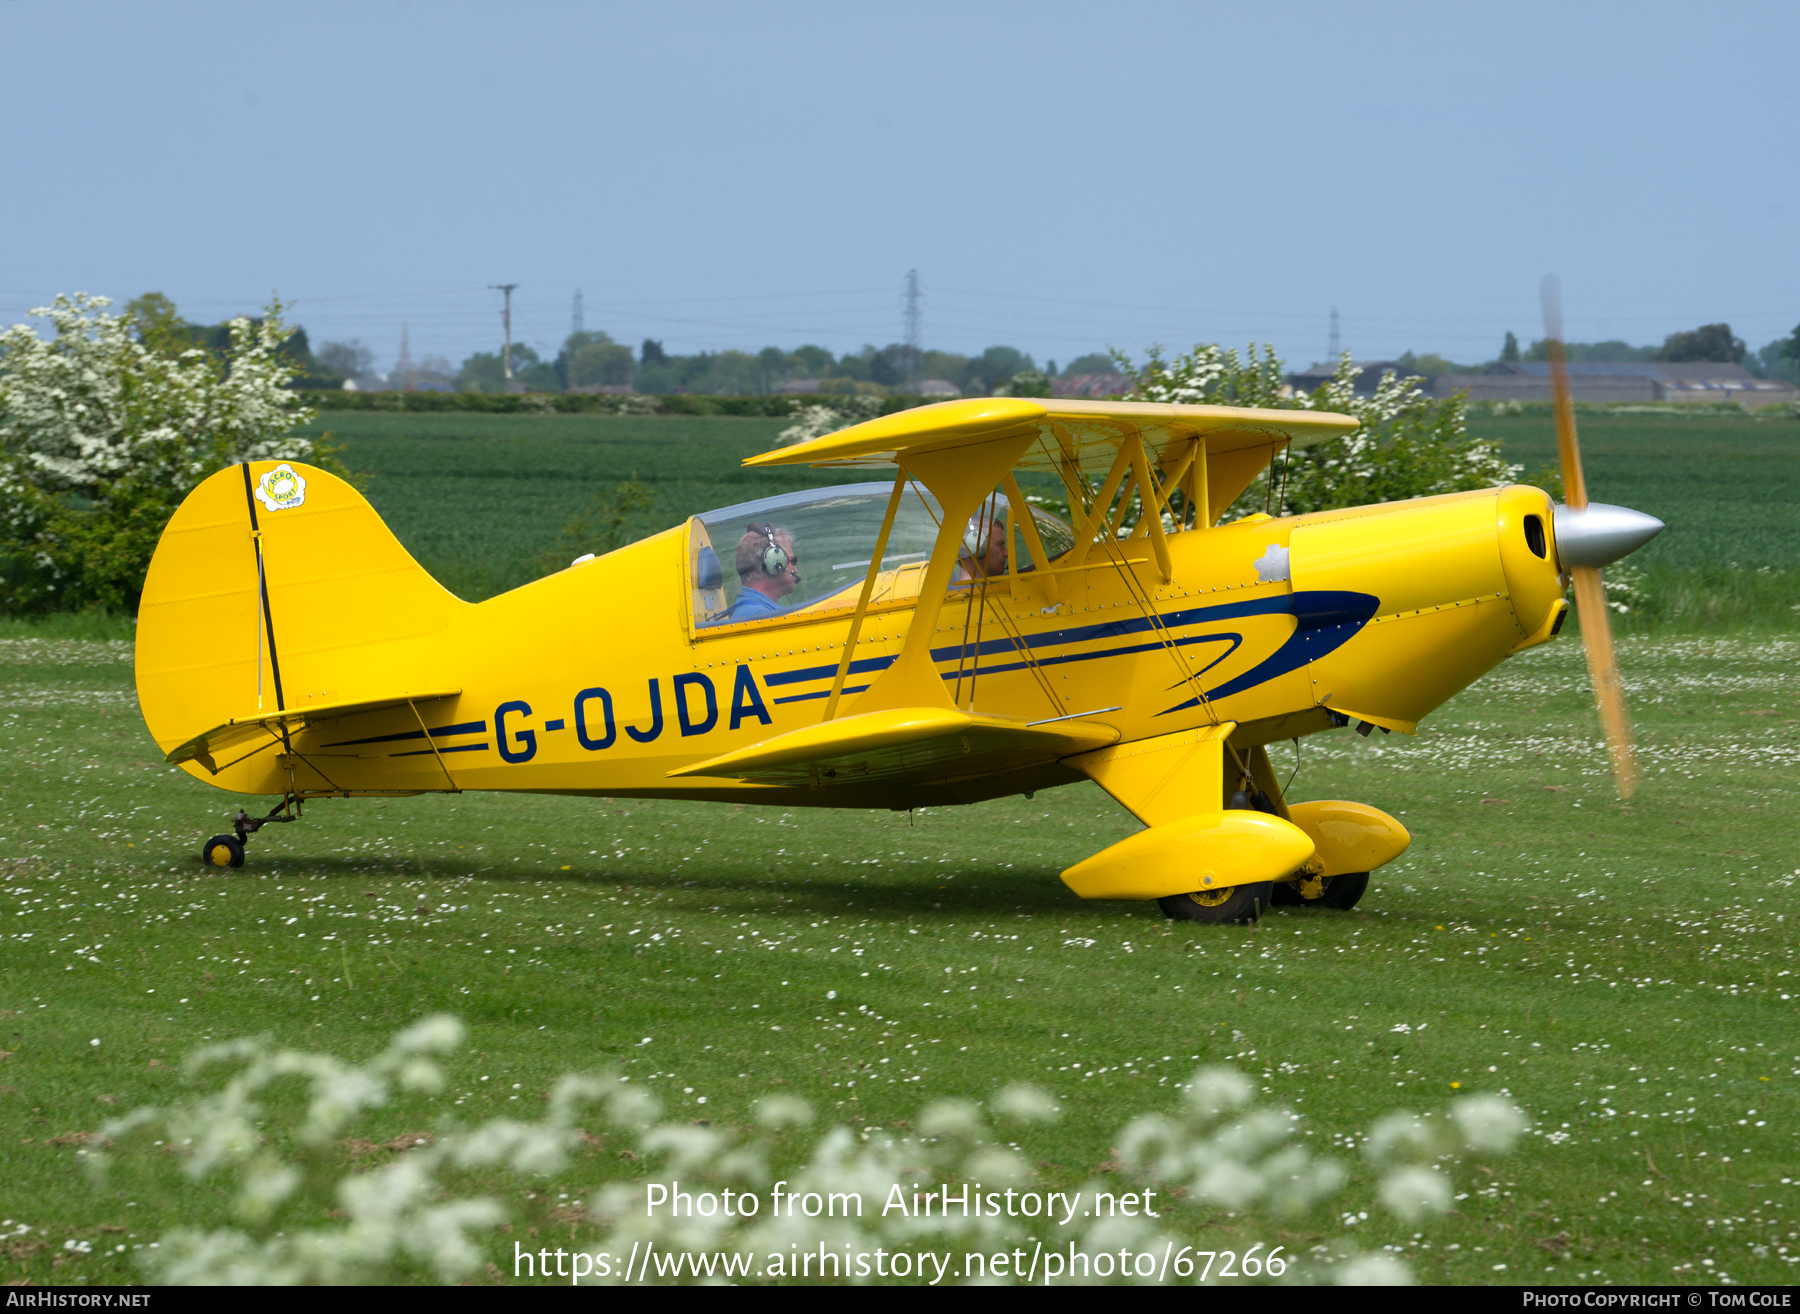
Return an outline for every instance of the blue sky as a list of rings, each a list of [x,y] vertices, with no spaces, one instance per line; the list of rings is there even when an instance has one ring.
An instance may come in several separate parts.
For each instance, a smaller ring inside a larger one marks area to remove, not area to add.
[[[213,321],[283,295],[315,340],[361,338],[390,364],[406,322],[414,353],[460,358],[499,340],[497,282],[517,282],[516,337],[550,349],[569,331],[572,292],[584,289],[587,327],[681,351],[818,343],[838,351],[900,339],[904,274],[921,271],[926,345],[971,352],[1000,341],[1058,361],[1095,348],[1268,340],[1295,365],[1323,357],[1332,307],[1358,356],[1436,350],[1461,361],[1491,358],[1506,330],[1539,337],[1538,279],[1561,274],[1571,339],[1644,341],[1723,319],[1755,348],[1800,323],[1800,177],[1793,154],[1800,6],[1628,4],[704,4],[67,4],[0,0],[0,77],[16,107],[0,140],[0,322],[13,323],[58,291],[170,294],[190,317]]]

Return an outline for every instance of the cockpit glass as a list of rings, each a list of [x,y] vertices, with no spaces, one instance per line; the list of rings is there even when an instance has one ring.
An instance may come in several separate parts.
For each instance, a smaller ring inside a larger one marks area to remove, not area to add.
[[[709,511],[690,520],[688,552],[695,624],[704,627],[853,609],[860,595],[893,488],[891,480],[799,491]],[[907,483],[884,552],[871,605],[916,599],[939,529],[941,510],[935,498],[918,483]],[[1031,512],[1045,553],[1052,561],[1073,546],[1073,534],[1064,522],[1034,506]],[[1009,503],[1001,496],[996,505],[1021,574],[1040,565],[1023,529],[1012,525]]]
[[[697,624],[713,625],[854,606],[867,574],[893,488],[891,480],[806,490],[722,508],[693,518],[690,531]],[[916,592],[942,517],[935,499],[919,485],[907,485],[883,557],[876,602]],[[717,565],[705,558],[709,550]]]

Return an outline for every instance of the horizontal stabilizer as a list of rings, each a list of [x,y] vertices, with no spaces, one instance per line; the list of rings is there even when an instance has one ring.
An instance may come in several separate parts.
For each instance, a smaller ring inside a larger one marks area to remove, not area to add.
[[[798,730],[668,773],[676,777],[722,777],[779,785],[896,785],[919,784],[1030,767],[1118,742],[1117,729],[1094,721],[1068,720],[1032,724],[1015,718],[973,714],[947,708],[909,707],[845,717]]]
[[[315,705],[233,718],[185,742],[165,756],[167,762],[175,766],[190,760],[199,762],[215,775],[221,768],[217,760],[246,749],[255,751],[279,741],[281,731],[295,732],[310,723],[374,711],[418,704],[459,695],[460,688],[410,693],[379,699]]]

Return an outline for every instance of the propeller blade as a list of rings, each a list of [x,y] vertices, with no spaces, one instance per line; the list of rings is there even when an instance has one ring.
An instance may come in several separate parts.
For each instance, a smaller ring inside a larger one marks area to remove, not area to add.
[[[1629,800],[1640,781],[1632,734],[1623,694],[1601,574],[1597,566],[1570,566],[1589,673],[1619,795]],[[1543,280],[1541,291],[1552,385],[1555,425],[1566,506],[1576,512],[1589,506],[1580,458],[1564,340],[1559,281],[1553,274]]]
[[[1630,799],[1639,784],[1639,770],[1615,652],[1600,569],[1593,567],[1574,567],[1571,572],[1586,657],[1599,715],[1607,743],[1615,784],[1622,799]]]

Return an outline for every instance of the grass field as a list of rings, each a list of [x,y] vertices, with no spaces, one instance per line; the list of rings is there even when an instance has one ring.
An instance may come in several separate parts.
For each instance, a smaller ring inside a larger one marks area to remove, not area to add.
[[[476,795],[319,803],[301,824],[262,832],[242,873],[206,876],[193,855],[237,803],[160,764],[131,697],[129,624],[84,616],[0,627],[0,866],[7,949],[0,971],[0,1266],[9,1280],[105,1282],[128,1278],[133,1248],[175,1223],[224,1223],[217,1195],[180,1187],[162,1162],[123,1161],[112,1188],[89,1189],[67,1138],[129,1107],[180,1095],[179,1061],[203,1041],[267,1031],[283,1042],[363,1058],[422,1013],[457,1012],[473,1030],[446,1095],[392,1105],[361,1135],[380,1140],[460,1117],[529,1108],[560,1071],[612,1063],[658,1090],[675,1116],[743,1124],[757,1095],[795,1091],[857,1127],[892,1127],[938,1095],[979,1096],[1023,1076],[1057,1093],[1070,1115],[1027,1146],[1052,1189],[1076,1186],[1113,1154],[1114,1133],[1133,1113],[1162,1108],[1198,1062],[1234,1062],[1305,1117],[1314,1145],[1338,1145],[1391,1108],[1438,1109],[1458,1091],[1506,1091],[1533,1116],[1537,1132],[1491,1176],[1468,1169],[1457,1214],[1432,1226],[1404,1226],[1376,1209],[1363,1165],[1339,1206],[1370,1217],[1346,1229],[1324,1218],[1267,1241],[1399,1249],[1425,1281],[1788,1282],[1800,1254],[1800,1028],[1796,1028],[1800,637],[1792,638],[1800,425],[1621,417],[1583,422],[1593,495],[1663,515],[1671,531],[1642,555],[1656,594],[1694,597],[1623,641],[1622,657],[1647,766],[1641,794],[1621,806],[1606,778],[1578,647],[1565,641],[1515,658],[1433,717],[1417,739],[1325,735],[1306,742],[1293,796],[1359,798],[1401,814],[1416,840],[1351,915],[1275,911],[1254,931],[1170,924],[1151,906],[1081,904],[1055,873],[1137,827],[1091,786],[913,817]],[[331,416],[376,505],[427,567],[469,598],[524,582],[568,515],[635,471],[658,491],[652,527],[816,477],[734,469],[783,423],[719,418]],[[509,1194],[518,1225],[549,1224],[553,1197],[644,1172],[608,1140],[547,1190]],[[1549,458],[1548,426],[1522,417],[1481,423],[1530,466]],[[1233,1222],[1176,1211],[1180,1228],[1216,1236]]]
[[[1490,1178],[1471,1172],[1458,1215],[1429,1228],[1401,1225],[1372,1208],[1364,1169],[1342,1203],[1371,1213],[1351,1241],[1400,1248],[1430,1281],[1788,1281],[1800,1249],[1800,1030],[1796,1029],[1795,787],[1800,784],[1800,644],[1786,639],[1627,640],[1624,653],[1646,753],[1647,781],[1634,804],[1616,803],[1596,744],[1577,647],[1559,644],[1517,658],[1446,708],[1419,738],[1309,740],[1294,795],[1363,798],[1402,814],[1417,839],[1352,915],[1275,912],[1255,931],[1167,924],[1152,905],[1084,905],[1062,890],[1056,871],[1136,826],[1091,787],[908,817],[481,796],[318,803],[303,823],[259,835],[243,873],[205,876],[192,855],[232,801],[156,763],[133,704],[126,645],[47,640],[6,642],[0,732],[9,764],[0,795],[6,926],[0,1107],[0,1212],[50,1242],[42,1252],[15,1241],[7,1277],[92,1282],[127,1277],[130,1254],[66,1253],[63,1241],[139,1246],[173,1221],[224,1222],[221,1202],[133,1159],[103,1194],[84,1186],[65,1136],[185,1088],[175,1065],[201,1041],[251,1033],[363,1057],[405,1021],[439,1009],[461,1014],[474,1032],[448,1093],[383,1110],[371,1140],[539,1099],[560,1070],[612,1063],[652,1085],[678,1115],[740,1124],[757,1094],[794,1091],[861,1127],[891,1126],[937,1095],[980,1095],[1024,1075],[1062,1096],[1072,1115],[1030,1145],[1046,1183],[1075,1186],[1112,1153],[1110,1135],[1203,1061],[1234,1061],[1305,1116],[1318,1145],[1357,1133],[1392,1107],[1438,1108],[1460,1088],[1510,1092],[1540,1130]],[[637,1168],[599,1147],[554,1185],[558,1195]],[[1290,1247],[1338,1243],[1343,1229],[1326,1223],[1284,1234]],[[512,1196],[523,1225],[552,1199]]]

